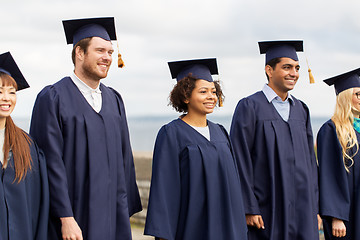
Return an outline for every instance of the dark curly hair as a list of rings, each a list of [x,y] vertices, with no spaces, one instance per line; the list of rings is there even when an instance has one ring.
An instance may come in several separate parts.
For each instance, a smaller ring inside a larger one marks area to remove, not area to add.
[[[190,98],[192,93],[195,88],[196,80],[200,80],[199,79],[194,77],[190,74],[177,82],[170,94],[169,99],[170,100],[169,105],[170,105],[178,112],[183,113],[187,113],[188,111],[188,107],[185,101]],[[216,94],[218,99],[218,103],[217,104],[221,107],[225,97],[224,96],[221,89],[220,82],[218,81],[214,81],[214,83],[216,90]]]

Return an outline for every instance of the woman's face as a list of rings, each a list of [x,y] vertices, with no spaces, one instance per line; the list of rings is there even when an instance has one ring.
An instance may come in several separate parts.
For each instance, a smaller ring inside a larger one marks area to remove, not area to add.
[[[352,103],[353,107],[359,112],[360,112],[360,88],[358,87],[354,88],[353,87]]]
[[[2,86],[2,82],[0,78],[0,118],[5,118],[9,116],[12,112],[13,111],[16,104],[17,97],[16,96],[16,90],[14,86]]]
[[[195,86],[194,90],[193,90],[190,98],[185,101],[185,102],[188,106],[188,112],[189,114],[194,113],[201,115],[205,115],[213,112],[214,108],[216,105],[218,99],[216,93],[216,89],[214,83],[215,82],[209,82],[205,80],[196,80]]]

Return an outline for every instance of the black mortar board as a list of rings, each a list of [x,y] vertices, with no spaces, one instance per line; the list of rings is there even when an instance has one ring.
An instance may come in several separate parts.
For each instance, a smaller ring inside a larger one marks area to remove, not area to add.
[[[360,87],[360,68],[341,74],[337,76],[326,79],[326,80],[323,81],[330,86],[334,84],[335,91],[337,96],[340,92],[341,92],[347,89],[356,87]]]
[[[190,74],[191,74],[193,78],[202,79],[210,82],[214,82],[211,75],[218,74],[218,69],[217,65],[216,58],[210,58],[208,59],[203,59],[187,60],[171,62],[168,62],[172,78],[176,78],[177,82]]]
[[[92,37],[99,37],[109,41],[112,40],[116,40],[116,33],[115,28],[114,17],[106,17],[102,18],[91,18],[81,19],[67,20],[63,20],[63,24],[66,37],[67,44],[71,44],[75,45],[79,41],[85,38]]]
[[[286,57],[290,58],[296,61],[298,61],[298,57],[296,52],[302,52],[303,50],[303,41],[301,40],[283,40],[281,41],[266,41],[258,42],[260,51],[260,54],[266,54],[266,58],[265,62],[266,64],[271,60],[275,58]]]
[[[6,52],[0,55],[0,72],[3,72],[11,76],[16,82],[18,86],[18,90],[26,89],[26,88],[30,87],[24,77],[17,65],[10,52]]]

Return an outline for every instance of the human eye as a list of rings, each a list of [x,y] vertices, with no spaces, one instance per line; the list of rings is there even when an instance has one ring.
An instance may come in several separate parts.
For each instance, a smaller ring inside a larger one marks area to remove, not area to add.
[[[289,65],[285,65],[284,64],[283,69],[288,70],[290,69],[290,66]]]

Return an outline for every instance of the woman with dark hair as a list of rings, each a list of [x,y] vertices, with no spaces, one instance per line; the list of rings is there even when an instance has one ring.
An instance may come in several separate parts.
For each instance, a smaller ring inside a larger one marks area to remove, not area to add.
[[[27,83],[9,52],[0,55],[0,146],[2,146],[0,153],[0,175],[1,179],[0,186],[0,240],[47,240],[48,213],[49,203],[47,175],[45,161],[41,152],[29,136],[25,132],[15,125],[10,115],[15,107],[16,101],[16,91],[29,87]]]
[[[168,63],[173,77],[178,80],[170,95],[170,103],[176,111],[184,114],[161,128],[156,139],[153,158],[153,169],[148,209],[145,230],[145,234],[154,236],[158,239],[177,240],[214,240],[237,240],[246,239],[246,225],[237,163],[232,152],[232,147],[227,133],[223,126],[207,120],[207,114],[212,113],[216,104],[222,106],[223,96],[219,83],[213,80],[211,74],[217,74],[216,58],[174,62]]]
[[[319,164],[319,206],[320,214],[323,219],[325,240],[338,239],[346,239],[351,240],[360,239],[360,230],[359,226],[360,222],[360,180],[359,176],[360,170],[360,153],[359,149],[360,131],[360,68],[323,81],[329,85],[334,85],[336,94],[336,102],[335,111],[331,119],[324,123],[320,129],[317,136],[317,148]]]

